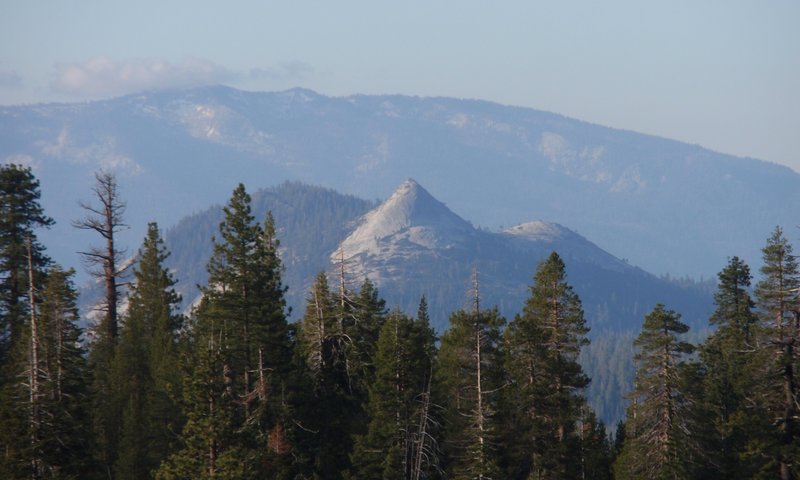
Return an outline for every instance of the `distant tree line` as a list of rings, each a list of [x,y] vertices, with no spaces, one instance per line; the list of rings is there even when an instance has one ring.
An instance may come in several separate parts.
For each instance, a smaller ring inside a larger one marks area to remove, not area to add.
[[[35,232],[54,223],[39,206],[40,186],[29,168],[11,164],[0,167],[0,478],[175,479],[677,479],[800,478],[800,435],[797,374],[800,362],[800,272],[792,247],[778,227],[764,246],[760,281],[752,289],[750,268],[735,256],[719,274],[712,334],[699,345],[688,344],[680,314],[660,304],[647,314],[634,344],[636,372],[626,420],[609,436],[583,394],[591,380],[577,361],[589,333],[580,299],[567,281],[565,264],[555,251],[537,266],[524,309],[510,320],[481,304],[479,271],[474,273],[471,307],[450,314],[450,327],[438,338],[431,327],[424,295],[414,315],[388,308],[370,279],[352,289],[344,262],[333,274],[320,273],[307,293],[305,313],[298,323],[289,324],[276,226],[271,214],[259,221],[251,214],[251,198],[240,184],[223,210],[201,301],[187,317],[179,314],[176,281],[164,264],[169,255],[156,224],[149,225],[124,297],[120,294],[123,268],[115,235],[124,225],[124,207],[113,174],[98,173],[91,203],[82,204],[87,216],[74,225],[95,232],[101,244],[82,253],[106,292],[92,327],[81,330],[73,275],[48,258]]]

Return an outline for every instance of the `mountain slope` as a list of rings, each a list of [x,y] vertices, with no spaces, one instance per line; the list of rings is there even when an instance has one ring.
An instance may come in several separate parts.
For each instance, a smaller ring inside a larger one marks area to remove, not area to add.
[[[413,311],[421,295],[427,295],[433,324],[440,332],[446,328],[448,313],[469,305],[472,272],[477,270],[482,302],[486,306],[498,305],[503,313],[510,317],[521,310],[537,264],[553,251],[557,251],[565,261],[570,281],[583,300],[590,326],[597,332],[632,330],[639,329],[644,313],[658,302],[666,302],[683,313],[690,324],[701,325],[705,323],[710,306],[709,297],[701,291],[681,288],[655,277],[616,258],[581,236],[561,225],[539,221],[526,223],[498,233],[477,229],[447,208],[414,180],[408,179],[402,183],[386,201],[361,217],[330,258],[333,265],[344,260],[344,269],[355,288],[366,276],[375,282],[390,305],[398,305],[406,311]]]
[[[87,238],[69,227],[70,220],[80,217],[76,201],[87,198],[94,171],[102,167],[117,170],[132,229],[120,239],[129,245],[137,245],[149,219],[168,225],[213,203],[222,203],[238,181],[246,180],[251,189],[292,179],[317,184],[365,198],[385,198],[404,177],[413,176],[431,188],[454,209],[467,213],[474,222],[493,229],[537,218],[556,220],[577,229],[603,248],[653,272],[711,277],[724,266],[726,257],[736,254],[755,265],[760,257],[759,249],[774,225],[794,226],[800,203],[800,176],[790,169],[765,162],[719,154],[694,145],[593,125],[550,113],[471,100],[385,96],[328,97],[300,89],[274,93],[243,92],[222,86],[130,96],[83,104],[0,107],[0,161],[32,164],[42,182],[43,205],[59,224],[44,239],[57,259],[74,266],[74,252],[86,246]]]

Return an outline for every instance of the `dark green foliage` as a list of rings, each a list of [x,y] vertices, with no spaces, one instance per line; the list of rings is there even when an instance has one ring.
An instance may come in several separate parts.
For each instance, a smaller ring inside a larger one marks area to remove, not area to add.
[[[427,474],[431,466],[422,461],[434,450],[430,437],[432,421],[429,402],[434,349],[434,335],[424,315],[420,319],[414,320],[395,310],[388,317],[380,333],[375,358],[375,377],[369,388],[369,402],[365,408],[370,420],[366,433],[356,437],[354,451],[352,455],[353,472],[350,479],[415,479]]]
[[[289,330],[285,317],[284,288],[281,281],[281,265],[277,255],[278,244],[272,217],[268,215],[264,229],[258,225],[251,213],[250,197],[240,183],[224,210],[225,217],[219,228],[222,241],[214,244],[214,252],[208,264],[209,282],[192,328],[191,343],[196,352],[188,357],[190,374],[184,385],[184,411],[188,419],[183,434],[183,448],[171,456],[158,474],[163,478],[200,478],[203,474],[235,478],[263,478],[267,475],[278,477],[288,462],[289,447],[286,443],[287,419],[283,398],[290,363]]]
[[[39,477],[73,478],[85,471],[89,464],[86,457],[88,436],[84,427],[87,422],[84,350],[79,345],[80,331],[77,326],[76,293],[71,282],[72,271],[66,272],[50,262],[36,236],[35,229],[49,226],[54,222],[45,215],[39,204],[39,184],[29,168],[10,164],[0,166],[0,424],[0,476],[6,478]]]
[[[16,435],[4,445],[4,455],[0,470],[4,478],[79,478],[92,467],[88,454],[89,432],[87,428],[89,411],[86,373],[85,351],[81,345],[81,331],[77,325],[79,319],[76,304],[77,294],[70,280],[75,271],[65,271],[54,264],[47,272],[45,283],[42,287],[36,316],[37,330],[35,341],[38,356],[37,385],[35,392],[30,387],[31,351],[34,343],[31,330],[21,332],[21,344],[16,354],[24,353],[20,360],[9,364],[21,369],[17,381],[7,387],[12,402],[3,405],[3,433]]]
[[[378,338],[381,332],[387,311],[384,300],[380,298],[377,287],[367,277],[362,284],[358,294],[355,298],[352,307],[352,316],[349,321],[346,315],[344,326],[350,340],[349,360],[355,371],[354,375],[358,378],[358,385],[355,387],[366,401],[365,395],[374,380],[376,367],[374,363],[377,348]]]
[[[180,377],[178,368],[177,334],[182,325],[182,317],[174,312],[181,298],[172,290],[176,282],[165,268],[164,263],[168,256],[156,224],[150,224],[139,257],[127,315],[120,337],[112,367],[114,398],[121,420],[117,461],[115,465],[116,479],[136,479],[151,478],[151,474],[175,447],[182,422],[180,411],[174,399],[179,397]]]
[[[694,386],[690,381],[688,387],[695,389],[696,401],[693,406],[698,423],[710,431],[702,441],[706,463],[713,465],[713,469],[705,474],[705,478],[745,479],[750,478],[760,469],[758,458],[748,455],[748,443],[752,445],[758,436],[758,422],[763,416],[763,411],[751,402],[750,397],[756,385],[755,367],[756,357],[756,344],[759,330],[758,321],[749,292],[752,277],[748,265],[737,257],[733,257],[719,275],[718,289],[714,296],[717,307],[709,321],[719,328],[699,347],[702,366]]]
[[[776,475],[782,479],[800,478],[800,465],[797,461],[800,456],[800,423],[797,418],[800,410],[798,406],[798,372],[800,368],[800,271],[797,258],[793,253],[792,246],[784,236],[781,227],[776,227],[763,250],[762,278],[755,288],[761,320],[760,351],[758,393],[758,404],[766,409],[768,417],[778,428],[769,430],[769,435],[761,437],[761,447],[770,461],[763,471],[763,475]]]
[[[305,425],[315,433],[308,440],[308,448],[313,459],[312,470],[316,478],[339,478],[349,465],[348,456],[352,448],[351,439],[358,412],[358,403],[351,388],[351,379],[347,355],[350,341],[344,329],[341,307],[330,290],[326,275],[321,271],[308,294],[305,314],[299,326],[297,351],[303,363],[311,389],[311,398],[306,400],[303,415]]]
[[[156,474],[156,478],[174,480],[208,479],[213,478],[235,479],[242,478],[244,465],[234,440],[236,420],[234,398],[227,384],[225,358],[222,344],[218,341],[217,330],[214,325],[206,325],[199,321],[191,326],[196,329],[187,349],[182,363],[187,367],[183,377],[182,396],[183,413],[187,417],[181,436],[181,448],[166,459]],[[199,307],[201,312],[210,307],[205,303]]]
[[[498,456],[500,445],[499,421],[496,416],[500,398],[499,389],[503,386],[502,347],[500,330],[506,322],[495,309],[483,311],[477,308],[471,312],[458,311],[450,316],[450,327],[442,336],[436,372],[436,379],[443,411],[443,462],[448,478],[458,479],[487,478],[499,478]]]
[[[685,392],[681,388],[680,367],[684,356],[695,350],[691,344],[679,340],[677,336],[686,333],[690,327],[680,321],[680,315],[659,304],[645,318],[642,331],[633,344],[638,349],[635,358],[637,369],[626,426],[626,441],[615,465],[615,475],[619,478],[686,478],[689,466],[687,461],[690,451],[698,449],[691,442],[692,429]]]
[[[586,325],[580,300],[566,281],[565,264],[555,252],[537,268],[529,298],[522,314],[516,317],[506,332],[506,367],[511,383],[506,394],[508,407],[522,412],[521,421],[512,418],[507,432],[512,432],[521,441],[509,460],[510,467],[515,468],[508,474],[525,477],[531,475],[537,478],[578,478],[582,476],[581,462],[575,462],[585,445],[581,441],[582,430],[578,427],[588,407],[582,392],[589,382],[578,361],[581,348],[588,344]]]
[[[800,453],[796,373],[800,365],[800,267],[783,232],[777,228],[765,246],[761,280],[755,289],[758,311],[750,297],[751,270],[735,256],[719,274],[711,332],[694,358],[691,345],[680,339],[689,330],[678,314],[659,304],[647,315],[640,335],[633,342],[637,369],[626,423],[619,423],[613,445],[583,395],[590,380],[577,359],[603,359],[591,368],[602,377],[604,399],[625,388],[625,368],[617,359],[630,355],[620,346],[632,333],[593,341],[591,356],[586,356],[588,330],[581,301],[566,280],[566,265],[555,252],[538,266],[525,308],[508,327],[497,309],[481,310],[477,287],[472,310],[453,313],[438,352],[425,297],[421,298],[416,320],[387,307],[375,284],[366,278],[357,292],[348,289],[346,265],[340,265],[338,286],[332,292],[324,272],[307,291],[305,317],[296,325],[288,325],[277,229],[271,213],[257,224],[244,186],[238,186],[226,208],[208,266],[209,282],[202,300],[187,320],[176,313],[180,300],[167,266],[168,254],[156,225],[151,224],[139,255],[126,313],[117,336],[107,308],[88,355],[81,337],[71,272],[49,262],[33,230],[51,223],[38,206],[38,184],[28,169],[11,165],[0,167],[0,470],[0,478],[231,479],[452,479],[612,478],[627,479],[682,479],[797,478]],[[594,316],[608,322],[611,309],[599,309]]]
[[[368,419],[364,412],[369,396],[369,389],[375,378],[377,343],[386,314],[385,303],[380,297],[374,284],[366,279],[357,295],[346,288],[343,268],[339,273],[339,292],[331,292],[326,275],[321,272],[308,294],[306,312],[299,326],[298,352],[313,388],[313,400],[307,407],[307,422],[318,434],[312,439],[310,449],[315,452],[314,472],[322,478],[338,478],[348,467],[348,457],[352,449],[353,437],[366,434]]]
[[[50,261],[44,253],[44,248],[36,240],[35,229],[49,226],[54,222],[44,214],[39,202],[40,195],[39,183],[29,168],[13,164],[0,165],[0,422],[3,426],[0,430],[0,476],[24,475],[32,473],[30,461],[34,454],[30,450],[29,429],[30,391],[26,393],[21,381],[30,375],[30,309],[29,258],[33,267],[35,287],[42,285],[44,270]]]
[[[87,369],[85,357],[86,352],[82,344],[81,331],[78,326],[77,293],[72,283],[73,270],[65,271],[56,265],[48,270],[43,293],[44,299],[41,312],[42,328],[42,348],[45,354],[43,367],[46,374],[42,395],[43,428],[41,434],[43,455],[49,471],[47,475],[56,478],[79,478],[91,467],[89,454],[88,403]]]
[[[603,422],[598,420],[594,412],[588,409],[585,414],[581,417],[577,427],[578,445],[578,456],[572,457],[573,461],[577,459],[577,478],[599,480],[610,480],[612,476],[612,465],[613,457],[612,446],[607,435],[606,428]]]
[[[42,246],[36,240],[35,229],[52,226],[53,220],[46,216],[39,202],[40,195],[39,182],[28,167],[12,164],[0,165],[0,366],[4,363],[12,347],[18,340],[24,329],[24,324],[28,315],[28,256],[26,243],[29,239],[32,245],[33,263],[36,270],[36,282],[42,284],[42,274],[49,261]]]

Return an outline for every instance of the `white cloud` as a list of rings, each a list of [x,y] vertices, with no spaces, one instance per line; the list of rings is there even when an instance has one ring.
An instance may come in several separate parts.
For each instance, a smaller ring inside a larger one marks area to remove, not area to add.
[[[55,73],[50,86],[56,92],[88,97],[113,96],[147,90],[156,90],[217,84],[235,80],[238,75],[208,60],[192,58],[175,63],[159,59],[138,59],[123,61],[117,61],[101,55],[82,63],[58,63],[55,67]]]

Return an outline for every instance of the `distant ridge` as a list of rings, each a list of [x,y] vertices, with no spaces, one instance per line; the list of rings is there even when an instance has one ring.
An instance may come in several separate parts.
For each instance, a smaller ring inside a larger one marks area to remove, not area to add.
[[[155,220],[166,227],[212,203],[223,203],[237,183],[243,180],[251,190],[289,180],[318,184],[364,198],[384,198],[404,179],[410,176],[428,187],[451,208],[490,230],[539,218],[568,225],[608,251],[654,273],[713,277],[734,254],[757,266],[761,247],[774,225],[795,226],[800,205],[800,175],[788,168],[765,162],[719,154],[695,145],[599,126],[547,112],[475,100],[411,97],[398,95],[331,97],[300,89],[277,92],[247,92],[225,87],[209,87],[132,95],[110,100],[83,103],[0,107],[0,161],[33,165],[42,183],[44,208],[59,223],[43,237],[55,259],[80,269],[73,253],[85,247],[86,239],[69,227],[70,221],[80,216],[76,202],[87,199],[93,172],[104,167],[118,172],[122,194],[128,203],[127,219],[133,228],[119,240],[133,246],[143,238],[147,222]]]

